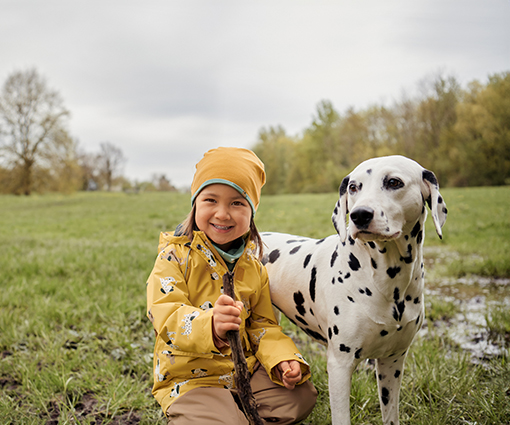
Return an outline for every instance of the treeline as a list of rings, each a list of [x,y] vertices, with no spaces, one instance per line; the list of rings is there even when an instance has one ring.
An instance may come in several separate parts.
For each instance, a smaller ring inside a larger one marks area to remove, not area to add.
[[[373,105],[361,110],[349,109],[343,113],[336,111],[331,102],[326,100],[319,103],[311,125],[298,136],[291,136],[280,126],[260,129],[258,141],[253,149],[266,165],[267,183],[263,190],[265,194],[320,192],[336,191],[344,177],[359,163],[371,157],[396,154],[404,155],[415,160],[425,167],[434,171],[442,186],[474,186],[510,184],[510,72],[491,75],[485,85],[475,80],[463,89],[454,77],[437,74],[418,83],[418,95],[404,96],[391,106]]]
[[[4,84],[0,93],[0,193],[21,194],[29,195],[33,192],[72,192],[80,190],[156,190],[171,191],[176,190],[164,175],[154,175],[151,181],[132,183],[122,175],[122,167],[125,161],[122,149],[110,142],[102,142],[97,152],[87,152],[80,148],[78,141],[69,134],[67,126],[70,113],[65,106],[59,93],[48,86],[45,79],[34,68],[24,71],[16,71],[9,75]]]

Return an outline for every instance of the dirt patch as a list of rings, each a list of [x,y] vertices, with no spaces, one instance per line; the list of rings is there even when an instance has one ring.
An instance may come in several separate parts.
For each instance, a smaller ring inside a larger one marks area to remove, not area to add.
[[[74,423],[75,417],[78,421],[78,424],[83,418],[93,425],[101,425],[105,424],[118,425],[138,425],[141,421],[141,415],[134,411],[120,413],[113,418],[108,416],[105,412],[100,410],[99,402],[98,401],[94,394],[89,392],[84,394],[79,401],[74,407],[74,411],[72,415],[70,415],[71,423]],[[53,400],[48,407],[48,415],[46,419],[45,425],[58,425],[61,414],[62,406],[62,401],[58,400]]]
[[[20,385],[21,385],[21,383],[10,377],[0,377],[0,389],[4,390],[8,392],[15,392]]]

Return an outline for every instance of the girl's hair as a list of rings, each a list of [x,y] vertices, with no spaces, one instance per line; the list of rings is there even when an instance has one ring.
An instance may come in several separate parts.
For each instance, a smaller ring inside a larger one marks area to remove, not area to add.
[[[178,226],[178,232],[179,234],[187,236],[190,241],[194,240],[193,239],[193,231],[199,229],[196,225],[195,216],[196,208],[196,204],[194,203],[190,212],[183,222]],[[255,243],[258,254],[258,259],[262,261],[263,253],[263,244],[262,239],[255,224],[253,217],[252,216],[250,223],[250,239]]]

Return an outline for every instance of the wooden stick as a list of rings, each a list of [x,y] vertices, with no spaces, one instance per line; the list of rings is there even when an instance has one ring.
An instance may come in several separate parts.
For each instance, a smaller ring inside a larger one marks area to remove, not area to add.
[[[235,369],[235,383],[242,406],[250,425],[263,425],[264,423],[260,417],[257,410],[256,403],[251,387],[250,382],[251,375],[248,369],[241,342],[239,331],[227,331],[227,339],[232,351],[232,357]],[[234,289],[234,280],[232,272],[226,272],[223,277],[223,284],[224,294],[229,296],[235,301],[236,299]]]

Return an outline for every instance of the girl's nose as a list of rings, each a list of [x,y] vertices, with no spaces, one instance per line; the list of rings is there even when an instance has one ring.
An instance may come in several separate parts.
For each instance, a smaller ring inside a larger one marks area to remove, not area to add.
[[[228,208],[229,207],[218,205],[218,207],[215,214],[217,218],[222,220],[226,220],[230,219],[230,214]]]

